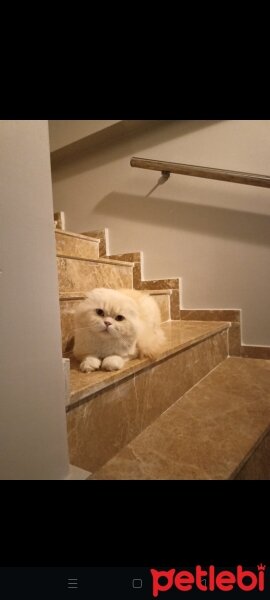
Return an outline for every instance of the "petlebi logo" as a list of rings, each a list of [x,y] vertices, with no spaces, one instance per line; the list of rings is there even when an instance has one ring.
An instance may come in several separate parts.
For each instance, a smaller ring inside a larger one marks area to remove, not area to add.
[[[152,577],[152,592],[155,599],[162,592],[166,592],[174,588],[182,592],[187,592],[195,588],[203,592],[210,591],[221,591],[228,592],[238,587],[241,591],[258,591],[263,592],[265,588],[265,574],[266,566],[260,563],[255,571],[243,569],[242,565],[237,565],[234,571],[230,570],[222,570],[218,571],[214,565],[210,565],[206,570],[199,565],[196,566],[193,571],[185,570],[176,571],[176,569],[171,569],[166,571],[162,570],[150,569]]]

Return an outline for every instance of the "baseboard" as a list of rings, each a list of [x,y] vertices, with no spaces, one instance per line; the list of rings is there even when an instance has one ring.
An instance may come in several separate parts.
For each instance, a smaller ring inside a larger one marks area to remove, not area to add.
[[[259,359],[270,360],[270,346],[255,346],[241,345],[241,354],[240,352],[241,357],[248,358],[255,358]]]

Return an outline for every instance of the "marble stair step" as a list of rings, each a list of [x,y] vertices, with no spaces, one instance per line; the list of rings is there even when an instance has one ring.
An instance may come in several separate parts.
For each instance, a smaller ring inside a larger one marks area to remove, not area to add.
[[[172,294],[172,290],[170,289],[161,289],[159,290],[144,290],[148,292],[154,298],[160,309],[161,320],[162,324],[171,319],[170,298]]]
[[[112,372],[99,371],[87,374],[79,371],[79,364],[72,360],[70,385],[71,389],[70,403],[67,407],[67,418],[70,458],[72,464],[90,471],[93,473],[147,427],[181,396],[228,356],[228,333],[230,323],[178,321],[170,321],[162,325],[167,340],[164,350],[155,362],[148,359],[130,361],[120,371]]]
[[[84,259],[61,255],[57,257],[59,292],[62,293],[76,292],[78,294],[88,291],[96,287],[119,288],[133,288],[133,263],[102,258]]]
[[[91,478],[100,480],[105,479],[187,480],[270,479],[270,361],[232,357],[225,360],[194,387],[180,398],[152,424],[133,440],[97,472]]]
[[[86,294],[82,293],[71,292],[69,293],[60,293],[60,307],[61,321],[62,343],[62,351],[64,354],[69,352],[72,350],[74,338],[74,312],[79,304],[84,300]],[[170,320],[170,300],[171,290],[154,290],[152,291],[148,290],[149,295],[153,296],[160,309],[161,318],[161,322],[165,322]]]
[[[56,229],[55,231],[56,247],[56,252],[58,256],[69,256],[75,258],[82,258],[86,259],[93,258],[99,258],[99,244],[100,240],[98,239],[83,235]]]

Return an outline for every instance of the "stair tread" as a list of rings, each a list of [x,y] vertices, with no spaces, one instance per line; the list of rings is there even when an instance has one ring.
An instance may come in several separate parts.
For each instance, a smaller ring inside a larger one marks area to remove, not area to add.
[[[130,361],[119,371],[112,372],[98,371],[91,373],[82,373],[79,369],[79,364],[75,359],[71,361],[71,394],[70,403],[67,409],[80,401],[101,390],[124,379],[148,366],[157,362],[180,351],[190,347],[207,338],[229,328],[230,324],[226,322],[215,322],[169,321],[161,325],[166,335],[167,342],[164,350],[160,355],[158,359],[154,361],[147,359],[135,359]]]
[[[187,392],[132,441],[93,475],[92,479],[146,479],[150,480],[161,479],[233,479],[268,432],[270,424],[270,361],[259,359],[247,359],[236,357],[230,357],[225,360],[196,385]]]
[[[88,236],[78,233],[71,232],[64,230],[60,230],[62,229],[55,228],[55,233],[62,235],[73,237],[80,239],[81,239],[99,244],[100,240],[99,238],[92,237]]]
[[[172,290],[170,289],[162,289],[154,290],[148,289],[146,290],[141,290],[139,291],[144,291],[150,294],[151,295],[172,295]]]
[[[134,267],[134,263],[105,258],[87,258],[75,257],[70,255],[62,254],[57,253],[56,256],[61,259],[67,259],[75,261],[84,261],[90,263],[110,264],[113,265],[129,267],[133,268]]]
[[[86,296],[87,292],[83,292],[78,291],[74,292],[60,292],[59,295],[59,299],[62,300],[69,300],[84,299]],[[147,292],[151,295],[163,295],[170,296],[172,292],[171,290],[167,289],[163,290],[147,290]]]

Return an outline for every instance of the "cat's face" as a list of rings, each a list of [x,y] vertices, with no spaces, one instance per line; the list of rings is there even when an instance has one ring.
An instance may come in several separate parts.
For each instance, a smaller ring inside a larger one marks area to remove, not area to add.
[[[126,297],[117,291],[103,288],[98,288],[87,294],[86,311],[87,321],[87,325],[90,331],[96,335],[101,336],[104,340],[107,338],[135,340],[139,324],[135,301],[130,298]]]

